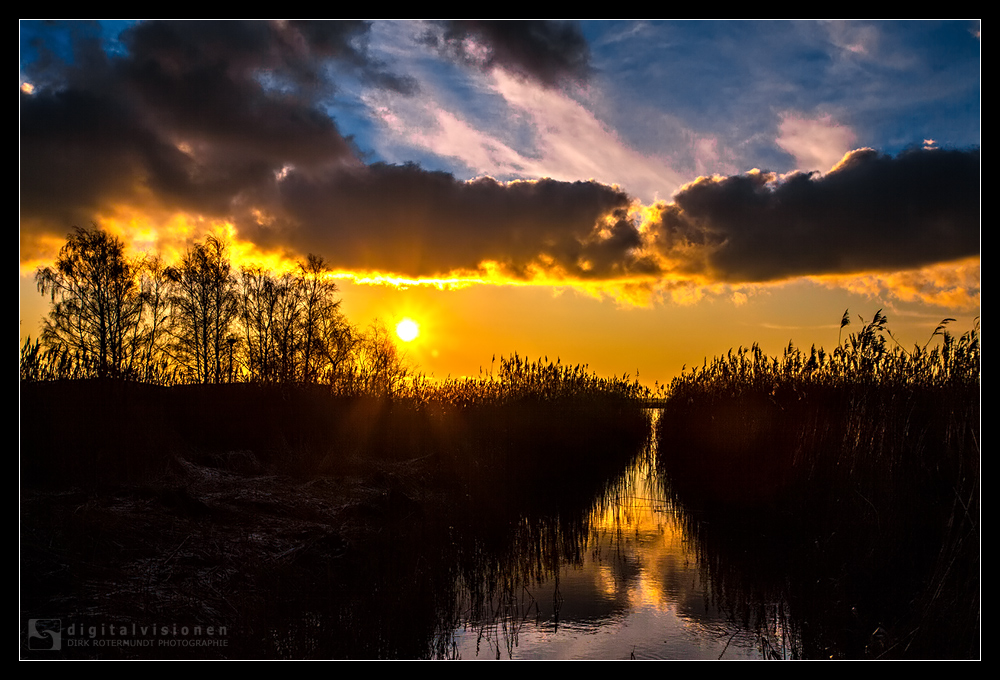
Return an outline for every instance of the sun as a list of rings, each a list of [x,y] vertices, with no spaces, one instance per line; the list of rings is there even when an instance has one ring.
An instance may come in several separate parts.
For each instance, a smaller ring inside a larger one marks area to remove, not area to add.
[[[410,342],[417,338],[420,331],[419,326],[416,322],[409,318],[403,318],[396,326],[396,332],[399,338],[405,342]]]

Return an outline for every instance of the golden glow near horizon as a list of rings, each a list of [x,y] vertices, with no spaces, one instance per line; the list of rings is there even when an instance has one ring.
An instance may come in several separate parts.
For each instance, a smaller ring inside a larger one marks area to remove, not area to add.
[[[816,276],[761,283],[725,283],[702,276],[663,273],[684,271],[664,261],[660,275],[630,273],[617,278],[580,278],[539,256],[534,265],[515,273],[498,261],[484,260],[475,268],[425,276],[337,267],[325,274],[342,288],[343,309],[352,323],[363,329],[373,319],[391,320],[390,329],[405,318],[417,325],[397,330],[398,343],[405,344],[410,361],[423,372],[437,377],[475,375],[494,355],[561,356],[564,362],[588,364],[599,375],[636,375],[646,385],[668,381],[682,370],[736,346],[759,342],[768,354],[780,353],[791,338],[798,346],[825,345],[828,349],[837,341],[836,325],[844,308],[869,318],[876,309],[888,309],[891,328],[905,345],[919,339],[921,343],[941,318],[970,316],[961,323],[970,328],[979,306],[981,265],[979,256],[907,271]],[[259,267],[277,274],[295,271],[306,255],[283,249],[264,250],[242,236],[231,222],[119,205],[97,218],[96,225],[121,238],[132,257],[161,257],[164,265],[175,265],[191,245],[212,234],[226,239],[234,272],[243,267]],[[37,293],[33,275],[39,266],[52,266],[67,236],[22,229],[20,260],[21,338],[37,336],[49,302]],[[641,231],[652,218],[639,219]]]
[[[474,270],[456,270],[432,276],[414,276],[388,271],[341,268],[329,270],[326,276],[364,286],[382,286],[405,290],[411,287],[429,287],[441,290],[459,290],[473,286],[534,287],[550,288],[556,294],[569,289],[601,301],[610,299],[619,307],[648,307],[667,302],[678,305],[693,305],[707,298],[727,297],[736,304],[743,304],[754,295],[799,279],[746,284],[729,284],[711,280],[702,275],[668,273],[673,269],[666,261],[657,275],[632,274],[614,278],[585,279],[574,276],[540,254],[535,264],[515,277],[501,262],[483,260]],[[233,223],[185,214],[151,215],[137,208],[117,206],[108,214],[97,217],[96,225],[121,238],[133,257],[160,256],[167,266],[179,261],[190,244],[211,234],[226,239],[233,268],[259,267],[279,274],[295,270],[304,256],[280,249],[266,251],[240,236]],[[825,286],[871,297],[893,297],[903,301],[970,309],[980,306],[980,258],[975,256],[957,262],[937,264],[912,270],[819,275],[805,278]],[[28,242],[21,242],[21,276],[31,276],[38,267],[51,265],[66,239],[41,234]],[[633,206],[642,232],[655,210],[650,206]]]
[[[420,328],[418,323],[408,317],[402,319],[396,326],[396,332],[398,337],[403,341],[408,343],[416,339],[420,333]]]
[[[631,272],[615,277],[580,278],[540,252],[534,262],[515,273],[499,261],[483,260],[473,269],[458,269],[427,276],[414,276],[398,272],[344,267],[330,270],[326,276],[362,285],[385,286],[404,290],[410,287],[431,287],[441,290],[458,290],[472,286],[539,287],[552,289],[555,294],[569,289],[601,301],[610,300],[620,307],[651,307],[661,303],[690,306],[708,298],[723,296],[741,305],[756,293],[788,284],[797,279],[743,284],[712,281],[705,273],[695,274],[670,258],[692,259],[694,255],[673,253],[670,257],[650,249],[646,255],[659,261],[656,273]],[[264,250],[242,237],[232,222],[181,213],[159,214],[153,209],[118,204],[96,218],[96,225],[121,238],[132,256],[159,256],[167,266],[178,262],[189,246],[211,234],[226,239],[233,268],[258,267],[277,273],[293,272],[305,256],[285,249]],[[951,307],[973,308],[979,306],[979,256],[957,262],[940,264],[906,271],[816,275],[808,278],[822,285],[872,297],[884,296]],[[52,264],[65,239],[40,235],[28,242],[22,242],[21,275],[31,275],[38,267]],[[637,202],[630,208],[630,217],[644,235],[660,213],[662,203],[643,205]],[[595,239],[604,236],[608,225],[595,225]],[[701,177],[696,182],[717,181],[711,177]]]

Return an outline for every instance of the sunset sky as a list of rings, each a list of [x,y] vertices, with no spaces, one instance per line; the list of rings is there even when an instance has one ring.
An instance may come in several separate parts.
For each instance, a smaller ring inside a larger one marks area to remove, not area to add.
[[[660,21],[508,22],[20,22],[20,336],[34,335],[48,307],[34,286],[34,268],[51,263],[73,226],[97,224],[121,236],[134,252],[160,252],[169,260],[209,232],[230,234],[234,260],[286,267],[314,252],[335,268],[346,314],[357,326],[412,318],[421,331],[404,349],[416,366],[435,377],[475,375],[496,356],[513,353],[587,364],[601,375],[629,373],[650,386],[727,349],[757,341],[772,355],[788,344],[835,346],[844,309],[868,319],[881,308],[902,344],[924,343],[942,318],[955,317],[954,332],[969,331],[980,313],[981,47],[979,21],[846,22]]]

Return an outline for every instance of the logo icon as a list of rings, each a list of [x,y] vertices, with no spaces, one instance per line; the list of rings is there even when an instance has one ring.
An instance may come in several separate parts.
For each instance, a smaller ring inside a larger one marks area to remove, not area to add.
[[[61,649],[61,619],[28,619],[28,649],[35,650],[53,651]]]

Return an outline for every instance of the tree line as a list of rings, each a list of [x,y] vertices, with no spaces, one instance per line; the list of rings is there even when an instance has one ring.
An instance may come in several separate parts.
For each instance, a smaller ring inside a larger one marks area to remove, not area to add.
[[[311,254],[293,270],[280,275],[255,266],[233,267],[226,241],[213,235],[191,245],[177,264],[167,266],[159,256],[129,258],[120,239],[98,228],[76,228],[70,233],[53,266],[39,268],[35,275],[38,291],[50,299],[51,308],[36,342],[29,338],[22,347],[20,372],[23,380],[75,378],[118,378],[158,384],[209,384],[237,382],[326,385],[340,392],[390,396],[402,390],[413,376],[384,325],[374,321],[365,331],[353,326],[342,313],[338,287],[329,277],[325,259]]]

